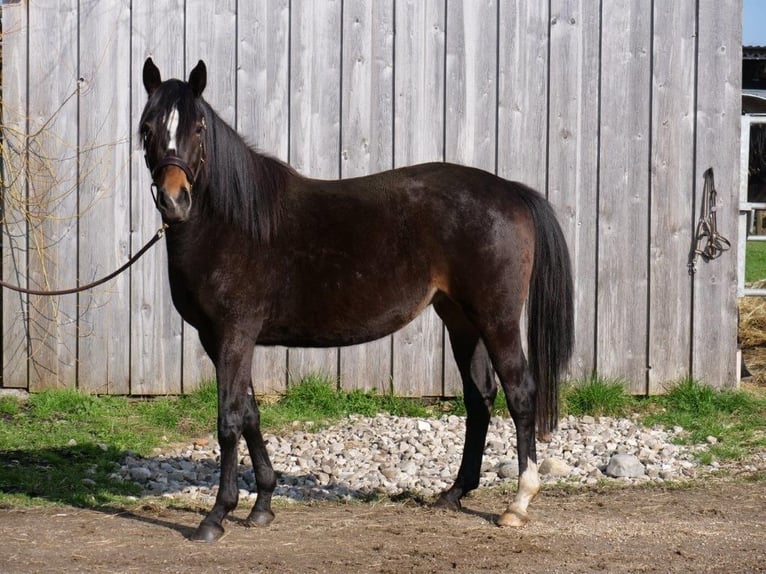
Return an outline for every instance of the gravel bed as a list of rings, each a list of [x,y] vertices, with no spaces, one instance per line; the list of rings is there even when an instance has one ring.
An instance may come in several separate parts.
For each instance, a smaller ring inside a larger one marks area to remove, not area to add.
[[[314,432],[298,429],[277,436],[266,433],[269,453],[279,480],[275,496],[290,501],[359,499],[374,496],[393,496],[404,493],[431,498],[450,485],[457,472],[463,447],[465,418],[449,414],[435,420],[379,415],[371,418],[353,416],[332,426]],[[719,464],[701,465],[695,455],[716,439],[709,436],[707,444],[686,446],[674,444],[674,440],[685,431],[679,427],[669,430],[642,427],[632,419],[564,417],[550,443],[537,442],[542,483],[562,482],[589,485],[608,480],[630,483],[676,481],[688,479],[716,470]],[[156,450],[154,456],[146,458],[131,454],[123,459],[112,478],[133,481],[141,486],[145,495],[157,495],[172,498],[189,498],[211,503],[218,489],[220,451],[216,441],[211,437],[186,446]],[[495,417],[490,424],[485,451],[481,485],[515,484],[517,476],[516,441],[514,425],[510,419]],[[240,445],[240,500],[255,499],[256,489],[250,459],[243,441]]]

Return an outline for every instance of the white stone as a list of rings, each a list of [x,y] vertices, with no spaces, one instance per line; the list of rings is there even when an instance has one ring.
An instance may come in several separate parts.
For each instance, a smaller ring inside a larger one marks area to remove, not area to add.
[[[539,468],[539,474],[554,477],[561,477],[568,476],[571,471],[571,466],[567,464],[564,460],[554,457],[544,459]]]
[[[429,422],[422,420],[418,420],[417,423],[417,427],[418,431],[423,432],[430,432],[432,429],[431,425]]]
[[[633,478],[645,476],[645,467],[636,456],[629,454],[617,454],[612,457],[609,462],[606,469],[606,475],[613,477]]]

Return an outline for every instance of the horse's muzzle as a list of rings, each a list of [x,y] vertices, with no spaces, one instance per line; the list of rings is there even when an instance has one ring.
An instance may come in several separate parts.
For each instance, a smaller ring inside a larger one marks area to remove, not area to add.
[[[188,218],[191,207],[191,195],[188,187],[182,185],[177,191],[171,192],[160,187],[157,192],[157,206],[165,222],[171,223],[182,222]]]

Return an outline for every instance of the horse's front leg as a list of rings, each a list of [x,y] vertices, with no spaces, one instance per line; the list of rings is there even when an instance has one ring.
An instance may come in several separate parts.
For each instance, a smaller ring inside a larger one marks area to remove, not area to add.
[[[274,520],[274,514],[271,507],[272,495],[276,487],[276,478],[260,428],[260,421],[259,410],[253,393],[250,387],[246,403],[243,434],[247,443],[253,466],[258,494],[256,502],[247,520],[246,525],[268,525]]]
[[[238,444],[243,431],[243,425],[248,414],[248,401],[253,399],[247,396],[250,386],[250,376],[254,344],[251,340],[241,337],[234,337],[221,345],[217,353],[216,368],[218,388],[218,439],[221,451],[220,478],[219,488],[213,508],[202,521],[192,537],[194,541],[214,542],[224,535],[223,520],[237,506],[239,493],[237,476],[238,466]]]

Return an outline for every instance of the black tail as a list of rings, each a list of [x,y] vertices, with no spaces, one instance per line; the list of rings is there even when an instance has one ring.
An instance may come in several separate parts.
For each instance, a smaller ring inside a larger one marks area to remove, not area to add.
[[[531,213],[535,228],[535,255],[527,303],[528,325],[528,360],[531,373],[537,385],[537,427],[539,435],[544,436],[556,429],[558,421],[558,389],[560,377],[572,354],[574,339],[574,318],[573,283],[569,253],[564,236],[551,205],[535,191],[525,189],[522,196]]]

